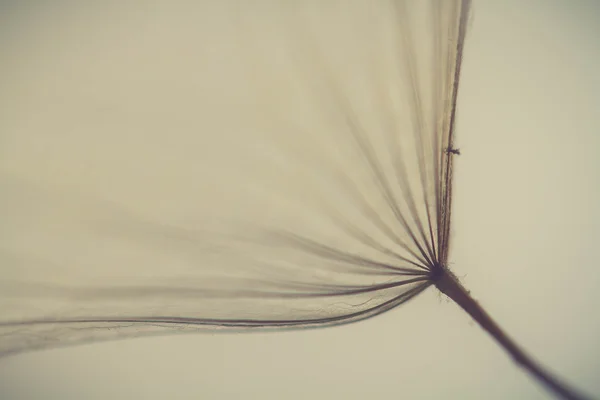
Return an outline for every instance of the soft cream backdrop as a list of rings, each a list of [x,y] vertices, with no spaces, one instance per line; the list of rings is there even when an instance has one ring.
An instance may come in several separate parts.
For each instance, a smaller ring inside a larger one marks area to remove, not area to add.
[[[600,235],[599,197],[600,167],[596,153],[600,147],[599,127],[600,81],[596,71],[600,68],[599,27],[600,10],[594,1],[475,1],[467,44],[461,87],[457,142],[462,151],[456,165],[453,267],[473,294],[517,341],[553,370],[598,396],[600,364],[598,296],[594,292],[600,282],[595,245]],[[0,361],[0,391],[6,399],[269,398],[462,398],[546,398],[546,394],[511,363],[504,353],[462,313],[431,290],[406,306],[372,321],[330,330],[244,335],[206,335],[137,339],[29,354]],[[100,140],[104,131],[133,126],[162,131],[187,129],[185,117],[193,116],[202,88],[190,88],[186,76],[192,71],[173,71],[154,51],[169,57],[195,52],[193,37],[211,29],[194,23],[194,6],[183,12],[176,7],[128,9],[58,5],[19,6],[3,1],[0,11],[0,49],[4,59],[0,68],[0,153],[5,161],[17,156],[6,150],[23,138],[23,132],[45,129],[36,120],[53,121],[45,109],[73,110],[73,119],[58,121],[50,127],[78,124],[98,131],[98,146],[108,148],[114,144]],[[130,70],[138,69],[141,83],[127,82],[136,91],[111,92],[100,83],[91,98],[100,108],[114,96],[132,103],[151,104],[134,117],[106,108],[104,116],[77,114],[81,92],[76,85],[82,72],[106,71],[110,63],[101,58],[80,57],[110,51],[111,42],[119,51],[132,50]],[[65,86],[63,103],[46,107],[44,85],[53,90],[55,73],[64,85],[72,74],[72,86]],[[177,213],[155,196],[142,207],[164,211],[166,216]],[[143,84],[145,71],[166,80],[149,89]],[[174,190],[186,182],[183,178],[171,188],[151,188],[151,180],[146,183],[148,191]],[[174,29],[189,41],[171,42],[167,33]],[[70,58],[90,61],[71,72]],[[172,90],[153,100],[160,87]],[[89,43],[76,40],[82,34],[90,35]],[[8,185],[1,189],[9,199],[12,190]],[[31,147],[43,153],[44,142]],[[4,218],[9,219],[10,210],[1,210]],[[126,157],[115,149],[115,159]],[[173,125],[173,113],[182,117]]]

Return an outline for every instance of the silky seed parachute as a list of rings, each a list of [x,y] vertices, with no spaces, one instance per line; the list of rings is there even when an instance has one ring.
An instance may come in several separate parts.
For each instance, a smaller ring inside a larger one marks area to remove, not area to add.
[[[175,45],[171,54],[162,54],[148,64],[185,69],[182,73],[204,77],[190,83],[191,102],[169,97],[169,82],[157,82],[139,75],[111,77],[112,90],[148,90],[149,104],[104,105],[108,116],[126,116],[127,126],[106,126],[112,118],[100,118],[89,126],[96,114],[61,109],[58,101],[47,117],[49,124],[68,111],[71,128],[56,136],[36,131],[14,145],[14,155],[2,161],[2,180],[7,190],[3,205],[16,228],[5,235],[2,253],[11,261],[1,283],[0,353],[7,355],[38,349],[116,338],[205,330],[237,330],[318,328],[355,322],[387,312],[434,286],[461,306],[534,376],[560,397],[583,398],[537,365],[514,344],[468,294],[447,267],[451,242],[452,170],[459,150],[453,142],[459,79],[470,3],[466,0],[415,2],[306,2],[294,5],[271,2],[213,4],[203,18],[197,53],[183,56]],[[143,125],[148,108],[172,115],[170,126]],[[132,45],[121,50],[124,64]]]

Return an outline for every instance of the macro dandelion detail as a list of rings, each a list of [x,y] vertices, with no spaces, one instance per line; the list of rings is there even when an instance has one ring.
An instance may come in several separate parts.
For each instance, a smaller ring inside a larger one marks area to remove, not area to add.
[[[186,128],[186,115],[175,104],[178,99],[155,99],[165,111],[173,114],[174,126],[126,128],[116,141],[106,145],[102,132],[116,127],[89,128],[90,115],[74,117],[72,130],[59,137],[32,134],[33,139],[12,142],[15,155],[4,160],[0,172],[9,194],[3,201],[5,209],[20,209],[14,218],[19,228],[5,235],[2,253],[12,261],[0,281],[0,354],[7,355],[100,340],[186,332],[231,330],[240,331],[316,328],[353,323],[385,313],[413,299],[432,286],[448,296],[475,319],[523,367],[558,396],[568,399],[584,399],[529,358],[470,296],[450,270],[453,165],[460,153],[454,139],[460,73],[470,8],[469,0],[447,1],[383,1],[366,8],[364,2],[266,2],[212,4],[202,22],[212,35],[219,33],[219,45],[205,39],[195,55],[180,61],[178,51],[159,57],[165,65],[189,62],[204,79],[202,85],[189,89],[203,94],[190,107],[198,110],[193,131],[181,136],[167,131]],[[114,87],[127,82],[127,92],[148,84],[142,70],[136,77],[114,75]],[[134,121],[144,110],[134,104],[127,109],[105,109],[106,113],[125,114]],[[35,154],[36,166],[20,162],[18,152]],[[169,193],[175,182],[186,182],[189,192]],[[135,190],[140,182],[152,182],[152,190]],[[144,170],[150,164],[159,166],[160,176]],[[83,256],[72,256],[69,248],[81,248]],[[81,150],[64,155],[65,145]],[[137,149],[133,159],[124,148]],[[58,225],[64,234],[54,235]]]

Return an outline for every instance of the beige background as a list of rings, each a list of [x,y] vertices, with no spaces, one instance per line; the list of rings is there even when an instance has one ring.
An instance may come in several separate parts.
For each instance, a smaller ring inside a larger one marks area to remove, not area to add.
[[[600,10],[594,1],[474,1],[461,87],[457,143],[463,153],[456,163],[453,268],[479,301],[517,341],[553,370],[593,394],[600,395],[597,376],[600,371],[600,316],[595,290],[600,282],[595,245],[600,234],[598,210],[600,171],[596,153],[599,148],[600,54],[598,21]],[[4,60],[0,69],[0,140],[3,171],[18,171],[30,179],[67,186],[78,182],[92,194],[93,185],[157,218],[178,223],[202,196],[172,205],[161,192],[195,194],[189,183],[198,172],[185,169],[194,152],[185,146],[170,149],[168,131],[182,139],[198,128],[197,110],[212,82],[190,79],[199,63],[197,36],[213,34],[224,20],[205,17],[211,6],[180,8],[172,6],[119,7],[21,6],[2,2],[0,48]],[[7,399],[268,398],[493,398],[547,398],[546,393],[521,372],[493,342],[462,313],[431,290],[409,304],[377,319],[350,326],[317,331],[240,335],[199,335],[129,340],[33,353],[0,360],[0,391]],[[131,167],[139,182],[134,191],[117,171],[132,161],[131,150],[144,147],[148,169]],[[111,174],[102,175],[91,159],[84,167],[77,157],[82,148],[112,155]],[[2,212],[6,237],[17,231],[14,203],[4,202]],[[64,147],[64,157],[49,162],[43,158],[51,148],[56,156],[57,137],[74,147]],[[97,139],[92,146],[64,133],[83,130]],[[151,176],[162,170],[171,187],[155,186]],[[2,180],[4,199],[18,198],[15,187]],[[92,89],[80,84],[100,72],[102,77]],[[119,104],[134,104],[129,113],[119,113]],[[190,62],[182,66],[168,60],[180,57]],[[117,143],[121,136],[145,142]],[[84,261],[88,252],[68,255]],[[107,56],[128,60],[114,65]],[[256,13],[270,12],[264,1]],[[9,257],[1,261],[10,272]],[[58,255],[49,244],[46,254]],[[215,122],[228,116],[214,115]],[[221,9],[214,14],[225,19]]]

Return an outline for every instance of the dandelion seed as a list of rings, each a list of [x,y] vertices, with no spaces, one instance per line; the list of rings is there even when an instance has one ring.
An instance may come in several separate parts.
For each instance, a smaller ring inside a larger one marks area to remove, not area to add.
[[[555,394],[568,400],[585,398],[547,372],[520,349],[476,302],[448,267],[451,238],[452,187],[454,155],[460,155],[454,135],[460,73],[470,4],[468,0],[417,2],[397,1],[381,2],[366,11],[360,2],[339,4],[268,5],[268,11],[255,7],[226,5],[215,11],[214,19],[226,27],[224,15],[235,15],[238,35],[223,36],[222,48],[202,47],[202,71],[216,80],[204,82],[208,100],[203,109],[222,111],[201,115],[206,126],[219,126],[218,131],[200,132],[185,143],[176,143],[163,131],[161,145],[177,147],[171,160],[140,145],[139,159],[164,164],[165,176],[146,176],[140,160],[120,159],[115,148],[112,159],[103,158],[100,144],[91,133],[79,147],[87,149],[90,163],[98,162],[122,175],[121,197],[112,194],[105,170],[86,165],[101,189],[97,197],[83,195],[73,182],[44,186],[43,167],[33,176],[3,174],[15,198],[4,199],[10,207],[19,208],[21,230],[7,240],[1,251],[17,266],[1,280],[0,352],[4,355],[107,339],[206,330],[274,330],[331,327],[375,317],[406,303],[433,286],[457,303],[522,366]],[[156,192],[140,194],[145,200],[169,191],[170,180],[187,179],[199,195],[185,199],[168,196],[167,205],[156,201],[155,208],[177,216],[166,220],[185,221],[175,208],[196,202],[198,208],[207,209],[199,220],[168,224],[126,203],[138,179],[156,182]],[[60,158],[60,142],[45,142],[41,137],[40,165],[52,165],[57,176],[82,160]],[[168,167],[175,162],[190,166],[188,177],[168,176]],[[95,255],[93,260],[67,256],[72,246]],[[238,89],[230,93],[216,81],[223,75]],[[145,135],[132,133],[121,140],[143,143]],[[57,224],[71,234],[62,238],[53,234]],[[50,261],[49,248],[64,256]],[[345,17],[331,23],[332,15]],[[24,167],[16,161],[13,171]]]

